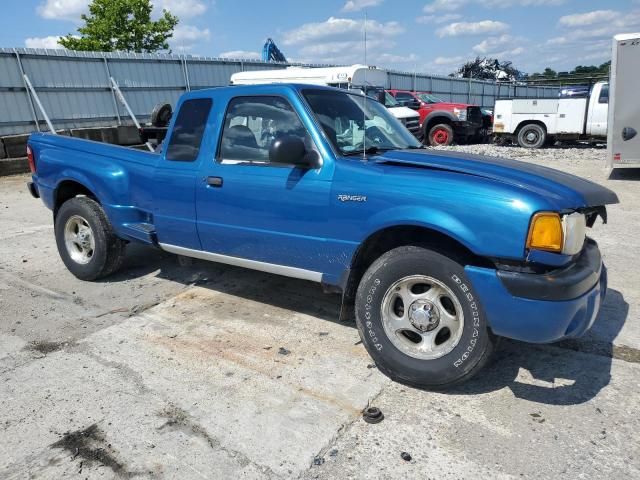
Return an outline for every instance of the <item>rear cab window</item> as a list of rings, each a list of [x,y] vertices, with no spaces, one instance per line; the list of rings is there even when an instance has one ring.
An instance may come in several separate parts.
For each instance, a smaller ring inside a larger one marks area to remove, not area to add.
[[[166,159],[172,161],[192,162],[197,159],[200,149],[209,114],[213,103],[211,98],[198,98],[184,101],[179,111],[171,133],[171,137],[167,146]]]

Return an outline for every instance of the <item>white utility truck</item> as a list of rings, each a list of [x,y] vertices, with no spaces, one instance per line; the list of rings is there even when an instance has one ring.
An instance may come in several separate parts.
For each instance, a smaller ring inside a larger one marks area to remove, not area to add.
[[[515,141],[523,148],[541,148],[556,141],[581,141],[602,142],[606,141],[609,97],[609,82],[598,82],[593,85],[587,97],[579,98],[533,99],[522,98],[499,100],[495,101],[493,131],[498,141],[505,140]]]
[[[383,103],[392,114],[401,121],[408,130],[417,137],[421,134],[419,113],[409,108],[401,106],[386,90],[388,83],[388,75],[386,70],[364,65],[354,65],[343,67],[312,68],[308,67],[291,67],[280,69],[238,72],[231,76],[231,85],[242,85],[272,83],[294,83],[330,86],[341,88],[357,90]]]
[[[607,139],[608,148],[607,161],[607,168],[640,168],[640,138],[637,134],[640,129],[640,100],[637,87],[640,73],[640,33],[616,35],[613,39],[612,60],[610,74],[610,87],[611,97],[608,122],[610,126]]]

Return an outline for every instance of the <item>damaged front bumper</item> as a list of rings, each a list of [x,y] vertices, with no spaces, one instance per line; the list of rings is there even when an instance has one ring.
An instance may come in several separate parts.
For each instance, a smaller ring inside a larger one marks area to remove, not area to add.
[[[569,266],[543,274],[509,272],[471,266],[466,266],[465,271],[478,294],[490,327],[495,334],[514,339],[534,343],[549,343],[568,338],[581,336],[591,327],[596,318],[607,289],[607,274],[596,242],[589,239],[580,257]]]

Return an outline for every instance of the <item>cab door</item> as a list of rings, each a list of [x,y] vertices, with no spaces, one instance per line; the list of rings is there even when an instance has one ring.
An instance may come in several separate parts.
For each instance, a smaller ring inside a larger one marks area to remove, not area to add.
[[[241,96],[230,99],[223,121],[217,155],[202,165],[202,181],[196,187],[197,226],[203,250],[227,257],[220,261],[296,276],[295,272],[278,270],[280,265],[310,271],[321,272],[324,264],[332,163],[326,160],[319,169],[303,169],[292,165],[274,164],[269,161],[269,149],[274,140],[285,135],[293,135],[302,138],[308,151],[318,149],[299,115],[292,105],[294,99],[284,94]],[[257,267],[242,260],[261,262],[274,268]],[[296,275],[311,279],[309,275]]]
[[[201,145],[206,131],[213,102],[211,98],[191,98],[183,101],[179,108],[178,113],[170,128],[170,135],[167,139],[153,178],[149,179],[152,186],[154,203],[153,224],[160,244],[192,249],[197,249],[201,247],[196,224],[195,186],[199,173],[200,159],[206,154],[201,151]]]
[[[594,136],[607,136],[608,105],[609,103],[609,84],[603,84],[595,97],[590,99],[590,106],[588,120],[588,129],[587,133]]]

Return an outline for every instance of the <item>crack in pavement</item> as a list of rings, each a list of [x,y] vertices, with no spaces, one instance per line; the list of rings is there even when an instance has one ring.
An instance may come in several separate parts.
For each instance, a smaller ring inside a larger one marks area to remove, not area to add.
[[[332,437],[314,456],[308,469],[300,472],[297,478],[300,479],[315,466],[313,462],[317,458],[323,458],[339,440],[350,432],[353,427],[362,417],[361,413],[358,415],[353,417],[351,420],[344,422],[337,428],[335,433]],[[362,411],[366,410],[369,407],[384,393],[385,389],[391,384],[391,380],[387,379],[378,392],[371,397],[367,402],[367,404]]]
[[[172,403],[168,402],[164,410],[158,413],[159,416],[167,419],[165,423],[156,429],[160,431],[165,430],[177,430],[189,435],[194,435],[202,439],[214,450],[221,451],[236,461],[242,467],[253,466],[271,478],[285,478],[275,473],[269,466],[259,464],[251,459],[243,453],[223,446],[218,438],[213,437],[207,432],[205,428],[195,421],[193,417],[186,411]]]

